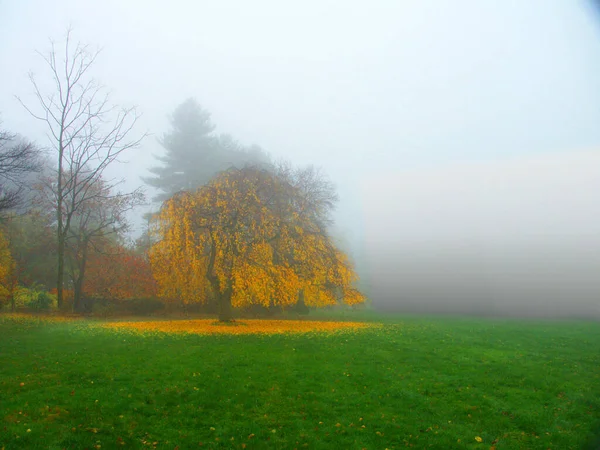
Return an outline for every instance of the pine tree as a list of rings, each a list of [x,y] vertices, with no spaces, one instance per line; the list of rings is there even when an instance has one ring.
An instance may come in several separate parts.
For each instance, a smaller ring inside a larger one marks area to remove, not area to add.
[[[163,164],[154,167],[149,170],[154,176],[142,178],[145,183],[161,191],[153,200],[162,202],[171,197],[179,191],[190,191],[208,183],[213,176],[222,171],[233,167],[240,168],[246,165],[259,165],[264,166],[269,164],[269,159],[262,149],[255,146],[247,148],[241,145],[229,135],[224,134],[218,135],[214,133],[215,127],[212,123],[210,113],[201,107],[195,99],[190,98],[177,107],[171,117],[171,130],[159,141],[166,151],[165,155],[156,158]]]

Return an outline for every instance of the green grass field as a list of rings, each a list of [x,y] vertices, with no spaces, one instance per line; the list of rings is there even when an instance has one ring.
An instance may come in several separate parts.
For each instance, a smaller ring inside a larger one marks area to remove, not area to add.
[[[159,334],[138,335],[99,328],[94,322],[50,323],[0,318],[0,449],[173,448],[281,448],[386,449],[413,448],[582,449],[598,431],[600,403],[600,323],[446,318],[400,317],[379,318],[384,328],[325,334],[212,336]]]

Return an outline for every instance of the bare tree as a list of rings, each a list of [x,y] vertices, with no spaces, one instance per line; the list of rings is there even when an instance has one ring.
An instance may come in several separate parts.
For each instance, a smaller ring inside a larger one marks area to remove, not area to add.
[[[126,151],[139,146],[146,134],[136,138],[129,138],[139,116],[135,108],[120,108],[110,104],[109,95],[103,86],[90,77],[89,72],[99,53],[80,43],[73,45],[71,41],[71,30],[67,30],[64,47],[60,54],[52,41],[50,52],[43,54],[38,52],[46,64],[53,86],[48,90],[42,89],[31,72],[29,76],[38,106],[32,109],[19,99],[21,103],[33,117],[43,122],[47,128],[49,143],[56,153],[57,161],[56,177],[50,187],[55,196],[57,232],[57,304],[62,307],[65,266],[65,250],[72,220],[89,201],[97,196],[98,190],[94,188],[101,178],[104,171]],[[110,180],[105,182],[105,186],[110,193],[121,181]]]
[[[87,261],[91,252],[107,253],[105,249],[110,247],[110,241],[118,238],[129,229],[126,213],[132,209],[144,203],[146,197],[140,190],[125,194],[113,194],[104,180],[99,179],[93,188],[95,195],[89,197],[81,206],[72,219],[69,233],[66,240],[66,250],[68,255],[70,276],[73,285],[74,301],[73,308],[79,312],[85,312],[88,305],[84,302],[83,295]]]
[[[6,131],[0,130],[0,214],[17,207],[21,201],[23,192],[28,187],[24,181],[26,175],[38,171],[40,167],[39,160],[39,151],[33,144],[22,139],[17,136]]]

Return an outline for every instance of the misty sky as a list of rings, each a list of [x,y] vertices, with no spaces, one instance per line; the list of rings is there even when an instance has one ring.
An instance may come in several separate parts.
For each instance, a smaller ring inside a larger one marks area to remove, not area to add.
[[[29,70],[43,74],[35,49],[47,50],[49,36],[59,41],[70,23],[77,39],[104,48],[93,73],[114,92],[113,100],[126,105],[137,104],[143,113],[142,127],[160,136],[168,127],[167,114],[191,95],[211,112],[220,132],[229,132],[245,144],[258,144],[274,156],[300,164],[311,163],[324,167],[340,189],[339,225],[355,248],[363,247],[364,203],[377,199],[377,205],[393,204],[399,200],[414,204],[422,192],[437,181],[442,174],[462,165],[485,164],[487,174],[517,158],[548,155],[555,163],[553,171],[567,187],[578,175],[569,170],[571,157],[600,150],[600,21],[585,1],[550,0],[504,1],[465,0],[393,1],[169,1],[0,0],[0,112],[6,128],[43,143],[41,126],[30,118],[13,97],[16,93],[27,100],[31,90],[26,75]],[[114,171],[126,175],[129,186],[136,186],[160,147],[152,137],[136,152],[128,155],[129,166]],[[412,180],[400,197],[394,192],[373,192],[376,181],[405,178]],[[455,197],[428,195],[425,210],[435,210],[436,201],[449,205]],[[439,227],[422,227],[430,233],[442,232],[444,213],[433,218]],[[477,193],[480,185],[466,181],[462,189]],[[381,213],[381,218],[401,226],[402,220]],[[528,182],[535,186],[537,173],[533,172]],[[369,214],[378,221],[378,211],[370,208]],[[545,204],[532,198],[531,205]]]

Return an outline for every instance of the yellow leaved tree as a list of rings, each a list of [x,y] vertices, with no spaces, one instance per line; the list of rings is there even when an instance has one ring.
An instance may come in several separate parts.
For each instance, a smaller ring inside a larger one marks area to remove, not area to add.
[[[3,232],[0,229],[0,306],[10,300],[11,302],[12,309],[14,309],[14,292],[17,285],[16,272],[16,265],[11,253],[9,242],[5,237]]]
[[[251,167],[229,170],[218,175],[208,184],[193,192],[180,192],[164,203],[153,224],[156,241],[150,251],[150,260],[160,295],[166,299],[178,299],[184,303],[205,302],[210,298],[216,298],[219,306],[219,319],[224,321],[232,320],[232,308],[254,305],[290,307],[301,299],[307,306],[318,307],[333,305],[341,301],[350,305],[364,302],[364,296],[352,286],[358,279],[346,255],[335,247],[327,231],[330,213],[337,198],[332,185],[315,169],[292,170],[289,166],[281,165],[272,171]]]

